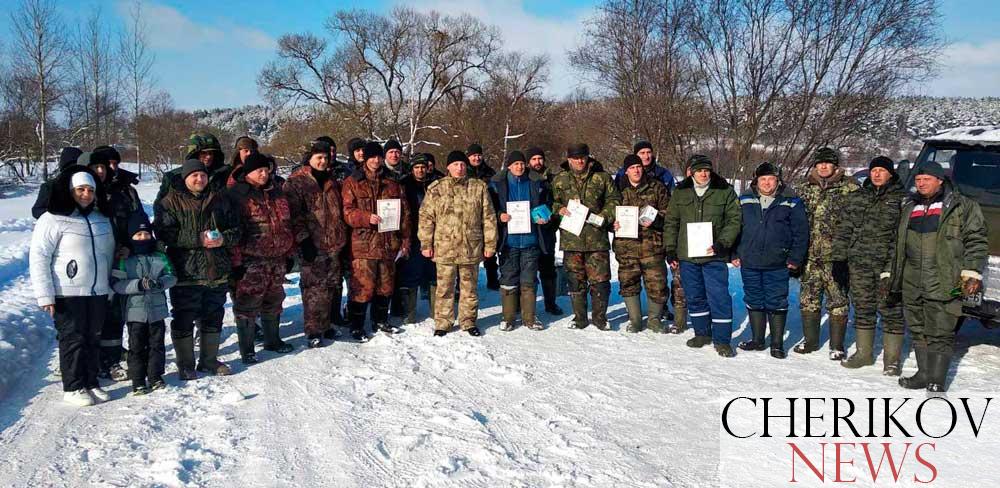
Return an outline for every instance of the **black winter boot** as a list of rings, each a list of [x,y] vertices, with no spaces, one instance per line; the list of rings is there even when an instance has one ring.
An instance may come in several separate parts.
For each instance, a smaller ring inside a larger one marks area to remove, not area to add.
[[[844,345],[846,335],[847,323],[847,315],[829,315],[830,345],[829,360],[842,361],[847,357]]]
[[[255,343],[254,332],[256,327],[255,320],[242,318],[237,318],[236,323],[239,350],[242,364],[254,364],[258,362],[255,353]]]
[[[820,325],[821,317],[818,312],[808,312],[802,311],[801,315],[802,329],[804,340],[803,342],[795,346],[794,351],[799,354],[807,354],[819,350]]]
[[[570,295],[574,314],[574,320],[570,323],[571,328],[581,329],[586,328],[589,324],[587,313],[587,296],[586,292],[581,292],[579,293],[573,293]]]
[[[280,315],[261,315],[261,327],[264,331],[265,339],[264,350],[285,354],[294,350],[293,346],[281,340],[280,335]]]
[[[347,306],[348,312],[348,317],[350,321],[352,339],[359,342],[368,342],[369,338],[365,331],[365,317],[368,304],[351,301],[349,301]]]
[[[929,392],[947,392],[946,382],[952,356],[951,352],[934,352],[928,351],[927,356],[928,372],[926,376],[927,380],[926,390]]]
[[[773,358],[782,359],[786,358],[786,353],[784,349],[784,336],[786,325],[787,315],[787,311],[772,312],[769,317],[770,341],[770,353]]]
[[[750,351],[760,351],[767,348],[764,342],[765,331],[767,324],[767,313],[762,310],[748,310],[748,318],[752,333],[752,339],[749,341],[745,341],[738,344],[739,349]]]
[[[607,319],[607,310],[609,301],[610,289],[610,282],[604,282],[591,285],[591,304],[592,308],[591,312],[594,325],[601,330],[609,330]]]
[[[541,283],[544,297],[545,309],[546,313],[553,315],[563,315],[564,311],[557,305],[557,290],[555,278],[548,277],[541,279]]]
[[[917,362],[918,370],[914,375],[907,377],[901,377],[898,381],[899,385],[907,389],[923,389],[927,387],[928,383],[929,369],[928,354],[926,344],[916,344],[912,345]]]

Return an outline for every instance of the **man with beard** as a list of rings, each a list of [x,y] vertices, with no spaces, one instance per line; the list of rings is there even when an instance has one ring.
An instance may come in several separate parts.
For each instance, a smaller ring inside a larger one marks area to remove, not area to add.
[[[557,275],[555,263],[555,253],[556,233],[559,226],[557,218],[552,218],[548,223],[540,226],[543,237],[544,247],[538,261],[539,279],[544,297],[545,309],[548,314],[559,316],[565,313],[557,304],[557,289],[556,285]],[[556,171],[548,169],[545,163],[545,153],[540,147],[531,147],[526,152],[525,156],[528,160],[530,170],[545,180],[551,190]]]

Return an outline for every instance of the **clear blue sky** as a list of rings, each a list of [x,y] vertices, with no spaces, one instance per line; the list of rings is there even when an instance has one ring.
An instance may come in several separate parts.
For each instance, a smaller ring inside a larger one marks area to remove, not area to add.
[[[337,0],[318,1],[296,0],[269,1],[247,0],[144,0],[150,34],[157,58],[155,73],[159,88],[169,91],[179,107],[191,109],[242,105],[261,101],[254,81],[262,66],[275,55],[275,40],[284,33],[310,31],[322,34],[324,20],[336,11],[359,3]],[[508,47],[547,53],[552,59],[553,93],[565,92],[575,86],[563,53],[574,44],[579,24],[593,10],[596,0],[519,1],[515,0],[415,0],[407,3],[421,9],[435,9],[450,13],[466,11],[500,27]],[[944,34],[951,44],[942,59],[945,68],[933,83],[913,88],[915,94],[978,96],[1000,96],[1000,7],[997,0],[942,0]],[[62,16],[70,32],[80,25],[93,9],[100,8],[110,23],[118,24],[125,18],[128,0],[58,0]],[[9,11],[16,0],[6,0],[0,8],[0,40],[9,46],[10,28]],[[397,4],[397,0],[374,0],[363,4],[371,10],[385,9]],[[547,33],[547,42],[540,43],[532,37],[539,32]]]

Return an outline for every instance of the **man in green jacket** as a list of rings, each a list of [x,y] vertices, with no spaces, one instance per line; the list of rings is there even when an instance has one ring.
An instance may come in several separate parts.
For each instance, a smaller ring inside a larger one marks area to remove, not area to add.
[[[731,252],[736,244],[742,224],[742,214],[736,193],[731,185],[713,171],[712,161],[705,155],[692,155],[688,162],[692,175],[679,184],[669,203],[664,224],[663,237],[666,259],[675,270],[679,266],[689,315],[696,335],[686,342],[688,346],[698,348],[713,343],[718,354],[723,357],[732,357],[732,299],[729,293],[728,266]],[[708,235],[689,236],[692,224],[706,223],[711,225],[711,245],[704,249],[688,249],[689,239],[701,240]]]
[[[593,324],[601,330],[609,330],[606,315],[610,290],[610,245],[608,234],[613,225],[615,208],[622,200],[610,174],[605,172],[601,163],[590,157],[589,147],[585,144],[571,144],[567,150],[567,160],[563,165],[564,170],[553,179],[553,211],[565,217],[570,216],[570,201],[582,205],[587,212],[586,222],[578,235],[564,228],[560,228],[560,245],[563,252],[563,263],[568,276],[569,292],[575,317],[571,327],[582,329],[588,325],[586,292],[589,284]]]
[[[953,353],[957,321],[961,314],[964,299],[975,297],[982,289],[982,272],[988,260],[988,237],[983,215],[979,204],[955,191],[939,163],[926,162],[917,169],[915,179],[916,193],[912,194],[902,208],[893,258],[880,278],[880,291],[890,304],[902,299],[905,320],[909,327],[918,366],[917,374],[899,379],[900,385],[908,389],[925,389],[930,392],[946,392],[946,379]]]

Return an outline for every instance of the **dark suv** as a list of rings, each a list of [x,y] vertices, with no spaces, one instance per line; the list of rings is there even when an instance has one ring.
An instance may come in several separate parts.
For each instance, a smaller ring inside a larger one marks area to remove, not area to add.
[[[981,206],[987,225],[990,255],[987,268],[984,273],[984,289],[982,295],[966,301],[964,308],[966,315],[978,318],[988,328],[1000,327],[1000,125],[994,126],[962,127],[948,130],[926,139],[923,147],[912,168],[916,168],[928,161],[936,161],[943,166],[958,190],[963,194],[977,201]],[[908,171],[906,188],[913,188],[912,171]]]

